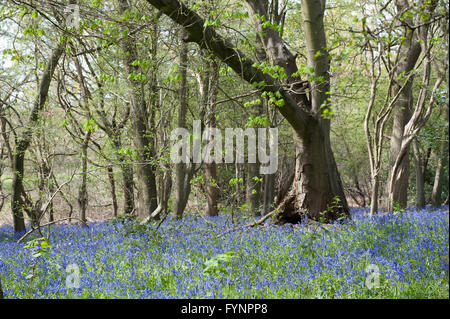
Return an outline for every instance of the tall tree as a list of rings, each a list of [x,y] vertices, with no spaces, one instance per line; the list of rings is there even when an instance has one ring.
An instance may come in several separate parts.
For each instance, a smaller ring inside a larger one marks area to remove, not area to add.
[[[403,207],[407,207],[407,199],[409,180],[409,170],[410,166],[409,157],[409,146],[405,148],[405,153],[398,165],[397,174],[396,178],[392,178],[393,168],[400,152],[405,133],[405,127],[411,118],[413,99],[413,76],[407,77],[416,67],[417,62],[422,51],[421,38],[426,38],[428,31],[428,25],[427,21],[437,5],[438,0],[427,1],[423,0],[418,2],[418,10],[422,10],[423,14],[417,15],[418,19],[414,20],[408,12],[415,9],[408,0],[396,0],[395,4],[397,11],[396,19],[400,22],[404,40],[398,52],[398,63],[395,69],[395,73],[400,78],[409,77],[405,85],[399,83],[394,88],[395,93],[400,92],[400,95],[394,107],[392,133],[390,143],[390,174],[387,193],[393,193],[388,205],[391,209],[393,201]],[[422,24],[422,26],[418,27],[415,26]]]
[[[399,195],[399,186],[402,180],[403,172],[409,170],[402,164],[408,156],[410,144],[429,118],[438,98],[438,91],[446,76],[446,71],[448,67],[448,43],[444,42],[447,59],[444,60],[443,66],[439,66],[435,59],[435,55],[431,52],[434,42],[435,35],[439,32],[439,28],[432,28],[434,20],[438,22],[443,18],[439,16],[433,20],[433,13],[439,1],[435,1],[426,1],[421,4],[421,8],[424,12],[420,15],[419,26],[415,28],[415,32],[423,58],[423,71],[418,94],[413,111],[409,119],[403,127],[400,146],[393,159],[393,164],[390,169],[388,194],[390,211],[397,202],[404,207],[407,204],[403,201],[397,201],[398,197],[402,200],[404,195]],[[432,75],[431,74],[433,65],[437,74],[437,76],[432,87]],[[413,103],[413,98],[411,90],[409,90],[408,101],[409,105]],[[438,37],[445,38],[445,30],[443,35]]]
[[[298,76],[296,58],[284,44],[277,30],[266,25],[261,17],[268,17],[263,1],[246,1],[257,26],[257,31],[263,33],[262,37],[264,48],[272,64],[281,68],[286,72],[282,83],[256,66],[252,60],[232,45],[230,41],[224,40],[211,26],[207,26],[202,18],[183,3],[177,0],[146,0],[151,4],[162,11],[175,22],[185,27],[188,33],[185,41],[195,42],[212,53],[231,68],[242,78],[250,83],[259,82],[262,89],[277,98],[280,112],[293,128],[297,154],[296,173],[292,189],[280,206],[279,221],[298,222],[303,216],[308,215],[316,220],[322,217],[329,220],[334,219],[342,215],[349,216],[349,212],[332,151],[329,136],[329,120],[322,117],[322,113],[328,104],[329,66],[323,18],[325,7],[324,1],[301,1],[304,19],[306,43],[308,51],[308,64],[314,68],[314,77],[321,80],[311,83],[311,99],[307,97],[305,84]],[[337,197],[340,201],[339,205],[332,205]],[[321,212],[327,212],[322,216]]]
[[[186,163],[184,161],[175,164],[175,193],[174,214],[176,218],[181,218],[185,209],[191,189],[191,185],[190,181],[193,175],[192,163]],[[178,115],[177,122],[178,128],[186,128],[186,119],[188,106],[187,89],[187,76],[188,48],[187,44],[182,41],[179,58],[180,69],[179,73],[180,77],[178,95]],[[182,28],[182,37],[186,36],[186,32],[184,28]]]
[[[149,116],[149,112],[145,97],[145,87],[141,76],[143,73],[140,66],[137,62],[139,57],[136,46],[136,40],[131,36],[123,40],[124,61],[129,82],[132,105],[132,123],[134,132],[133,139],[138,156],[137,174],[139,194],[139,202],[138,215],[143,218],[150,216],[154,212],[158,205],[157,200],[157,189],[156,178],[152,160],[155,156],[155,132],[149,121],[154,121],[153,117]],[[119,10],[120,14],[124,15],[132,9],[127,0],[119,0]]]
[[[205,110],[205,128],[212,129],[216,128],[215,104],[217,99],[219,74],[217,62],[213,59],[203,55],[203,59],[207,69],[206,76],[200,76],[202,84],[201,94],[202,106]],[[205,179],[207,198],[206,214],[209,216],[218,216],[218,201],[219,189],[217,184],[218,180],[217,171],[217,164],[213,156],[210,162],[208,161],[204,164],[205,168]],[[215,136],[209,133],[205,142],[208,144],[213,143]]]
[[[11,208],[13,216],[14,226],[15,232],[21,232],[25,231],[25,225],[23,212],[24,210],[24,202],[22,197],[24,190],[23,184],[24,174],[24,168],[25,154],[31,142],[34,128],[38,125],[40,113],[44,107],[48,94],[49,89],[53,74],[60,58],[64,52],[66,43],[65,40],[58,44],[56,48],[52,52],[40,81],[39,90],[34,102],[29,116],[28,123],[21,134],[17,137],[15,149],[13,155],[13,176],[12,189]]]

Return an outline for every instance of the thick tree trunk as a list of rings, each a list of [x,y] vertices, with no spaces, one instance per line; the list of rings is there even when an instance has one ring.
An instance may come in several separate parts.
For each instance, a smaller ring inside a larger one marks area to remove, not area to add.
[[[16,141],[16,146],[13,157],[13,178],[12,185],[11,208],[13,216],[14,229],[16,233],[25,231],[25,225],[23,212],[24,206],[22,195],[23,186],[25,153],[31,142],[33,131],[39,120],[39,115],[45,104],[52,77],[59,60],[64,51],[65,46],[65,42],[58,45],[58,47],[53,51],[42,76],[40,83],[39,92],[34,102],[29,119],[28,124],[23,133]]]
[[[300,221],[306,216],[318,221],[321,220],[325,221],[334,220],[340,217],[348,217],[348,207],[342,189],[340,180],[337,176],[336,166],[333,163],[335,158],[330,158],[331,152],[326,141],[328,132],[324,132],[319,123],[311,121],[308,126],[306,135],[310,138],[300,138],[295,133],[296,157],[296,163],[294,181],[293,187],[288,196],[291,200],[282,202],[279,208],[282,212],[277,221],[295,223]]]

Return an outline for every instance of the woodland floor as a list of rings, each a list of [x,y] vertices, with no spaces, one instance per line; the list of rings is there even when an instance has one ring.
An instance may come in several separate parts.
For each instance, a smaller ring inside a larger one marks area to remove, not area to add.
[[[389,213],[369,218],[365,209],[352,210],[352,220],[324,228],[316,225],[282,226],[269,226],[226,231],[251,221],[242,217],[237,221],[226,215],[215,218],[188,217],[181,221],[167,220],[155,231],[156,224],[142,225],[118,220],[90,224],[89,228],[72,225],[54,226],[51,230],[50,247],[38,245],[32,248],[25,247],[30,241],[38,244],[37,235],[31,235],[23,243],[18,243],[10,226],[0,226],[0,276],[6,298],[389,298],[449,298],[449,222],[448,205],[439,209],[409,210],[395,214]],[[80,271],[80,288],[67,288],[68,267],[75,263]],[[368,265],[379,270],[379,286],[373,274],[369,272]],[[375,285],[370,290],[366,283]],[[32,254],[42,252],[41,256]]]

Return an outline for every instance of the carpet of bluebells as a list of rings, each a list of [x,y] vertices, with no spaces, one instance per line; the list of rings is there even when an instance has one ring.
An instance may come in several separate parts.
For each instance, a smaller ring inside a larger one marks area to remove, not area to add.
[[[188,217],[181,221],[167,219],[156,230],[156,223],[143,226],[136,223],[116,220],[92,224],[88,228],[75,225],[61,225],[51,227],[48,255],[33,258],[33,249],[26,248],[27,242],[39,236],[33,234],[19,244],[10,226],[0,227],[0,274],[5,298],[449,298],[449,222],[448,205],[439,209],[409,210],[395,214],[386,214],[368,217],[367,210],[352,210],[352,219],[324,227],[305,223],[294,226],[270,226],[240,229],[227,233],[237,225],[245,225],[249,220],[232,220],[230,216],[212,218]],[[67,287],[68,265],[76,264],[80,271],[80,288]],[[379,286],[374,274],[367,270],[379,268]],[[368,288],[367,281],[376,283]],[[27,277],[33,268],[33,278]]]

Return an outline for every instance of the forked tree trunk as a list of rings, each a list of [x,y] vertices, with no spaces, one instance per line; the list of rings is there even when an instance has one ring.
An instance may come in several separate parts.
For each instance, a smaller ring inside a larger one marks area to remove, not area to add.
[[[394,168],[396,160],[400,152],[404,138],[405,127],[411,118],[411,114],[413,101],[413,76],[407,82],[398,99],[394,107],[394,117],[390,147],[390,174],[388,180],[393,182],[387,183],[387,190],[389,201],[386,206],[391,209],[396,205],[403,207],[407,207],[407,199],[409,180],[409,170],[410,166],[409,153],[409,145],[407,146],[406,151],[399,164],[395,178],[392,178]],[[406,77],[413,71],[415,67],[422,50],[421,43],[423,39],[418,40],[418,34],[422,33],[423,38],[427,38],[428,26],[425,22],[422,27],[413,29],[410,27],[416,24],[420,25],[423,21],[414,21],[405,13],[411,9],[410,4],[408,0],[396,0],[397,12],[402,12],[402,16],[404,43],[400,46],[398,67],[396,69],[396,75],[400,77]],[[437,0],[422,2],[422,8],[424,15],[432,13],[437,4]],[[401,86],[400,84],[395,87],[395,93],[399,92]]]
[[[290,85],[291,91],[287,90],[276,80],[256,67],[253,61],[235,48],[230,41],[225,40],[210,26],[205,26],[205,21],[182,2],[175,0],[146,0],[162,11],[171,19],[185,28],[188,34],[185,40],[198,43],[202,48],[207,49],[230,67],[242,78],[250,83],[261,83],[261,90],[277,94],[279,99],[283,99],[284,105],[277,109],[285,117],[294,130],[297,153],[296,172],[293,186],[290,193],[279,205],[278,221],[296,222],[306,215],[319,220],[323,212],[324,221],[336,218],[341,215],[349,218],[349,211],[331,148],[329,136],[329,121],[321,118],[322,106],[327,104],[328,99],[326,87],[329,86],[329,58],[326,51],[325,32],[323,24],[324,2],[320,0],[302,1],[309,64],[315,67],[314,75],[325,79],[324,83],[311,83],[312,93],[309,101],[303,82],[299,77],[292,77],[298,70],[294,56],[284,44],[278,31],[265,27],[260,19],[256,19],[256,14],[267,17],[265,1],[247,0],[250,13],[254,16],[257,32],[263,33],[264,48],[271,62],[285,69],[287,77],[285,85]],[[338,196],[341,203],[334,203]]]
[[[421,26],[412,30],[410,21],[405,17],[404,23],[406,52],[399,51],[399,66],[396,71],[398,76],[402,77],[406,75],[410,75],[414,69],[421,52],[423,56],[423,73],[416,105],[411,116],[413,100],[412,87],[412,77],[407,81],[405,89],[401,91],[396,111],[399,115],[397,123],[394,116],[394,122],[393,135],[391,139],[391,164],[388,187],[389,209],[393,209],[396,204],[405,207],[407,204],[407,199],[409,167],[409,147],[414,137],[420,130],[428,119],[431,113],[435,98],[435,93],[441,84],[445,76],[441,69],[435,64],[437,76],[430,94],[429,87],[431,76],[431,71],[432,59],[430,55],[430,51],[428,30],[430,26],[427,22],[427,16],[433,13],[438,3],[438,0],[422,1],[422,9],[425,15],[419,15],[419,21],[413,21]],[[397,0],[398,12],[404,12],[410,9],[408,1],[404,0]],[[426,95],[430,96],[428,102]]]
[[[391,180],[392,168],[394,164],[401,147],[405,126],[410,119],[411,114],[413,78],[410,78],[401,93],[397,101],[394,106],[392,133],[390,141],[390,154],[389,158],[390,162],[390,175],[388,180]],[[406,24],[402,27],[405,38],[404,43],[400,48],[399,55],[399,64],[397,70],[399,76],[406,76],[414,69],[421,52],[421,48],[416,38],[415,32],[412,32]],[[393,191],[391,200],[387,203],[386,207],[392,209],[394,203],[403,207],[407,207],[407,197],[409,181],[409,169],[410,165],[409,158],[409,146],[407,152],[400,164],[398,171],[398,177],[392,186]],[[397,10],[400,12],[408,8],[408,0],[400,0],[396,2]],[[396,85],[394,95],[401,89],[401,85]],[[391,185],[387,182],[387,193],[390,194]],[[414,24],[410,17],[404,18],[412,25]]]

